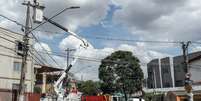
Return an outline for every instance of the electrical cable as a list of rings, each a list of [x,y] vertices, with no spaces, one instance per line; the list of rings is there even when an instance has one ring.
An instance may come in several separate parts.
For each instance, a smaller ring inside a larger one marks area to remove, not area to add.
[[[1,14],[0,15],[0,16],[16,24],[22,27],[26,27],[24,25],[18,22],[7,17]]]
[[[10,50],[14,52],[16,52],[16,50],[3,45],[0,45],[0,47],[2,47],[6,49]]]
[[[33,57],[32,55],[34,54],[30,53],[30,51],[29,51],[30,55],[29,56],[32,57],[34,60],[38,65],[44,65],[44,63],[39,59],[36,56]],[[36,59],[35,59],[36,58]],[[37,59],[37,60],[36,59]],[[39,62],[38,62],[39,61]],[[42,63],[42,64],[41,63]]]
[[[177,44],[175,43],[180,43],[183,41],[155,41],[151,40],[153,41],[149,40],[145,41],[147,40],[139,40],[125,39],[114,38],[108,37],[94,36],[85,36],[83,37],[94,39],[108,40],[111,41],[117,41],[132,42],[137,42],[152,43],[170,43]],[[0,14],[0,16],[12,22],[16,23],[16,24],[21,26],[24,27],[25,27],[24,25],[20,23],[5,16]],[[66,8],[56,14],[50,18],[48,19],[52,19],[65,11],[65,10],[70,9],[72,8]],[[31,30],[29,33],[32,31],[33,31],[39,27],[47,22],[48,21],[45,21],[39,25]],[[201,42],[193,41],[190,42],[197,44],[201,44]],[[53,32],[49,31],[45,31],[43,32],[52,33],[61,33],[59,32]],[[37,30],[40,31],[42,30]]]
[[[12,22],[16,23],[16,24],[21,26],[22,27],[26,27],[24,25],[14,20],[10,19],[7,17],[3,15],[0,15],[2,17]],[[8,41],[16,44],[17,43],[13,41],[8,39],[1,36],[0,37],[1,38]],[[36,41],[37,39],[37,42],[41,45],[42,49],[43,47],[40,43],[37,38],[33,35],[33,32],[32,35],[35,39]],[[49,57],[59,66],[57,62],[56,63],[56,59],[55,61],[50,55]],[[52,17],[53,18],[62,13],[63,12],[59,12],[58,14]],[[62,11],[66,11],[64,10],[66,9],[62,10]],[[10,35],[9,37],[11,37]],[[14,38],[13,36],[12,38]],[[31,32],[31,31],[30,30],[30,32]],[[7,36],[8,36],[8,35],[7,34]],[[45,50],[45,49],[44,48],[44,50]]]
[[[40,42],[32,32],[31,33],[33,37],[38,43],[40,46],[46,53],[53,61],[54,63],[55,61],[55,63],[58,67],[62,67],[63,66],[59,66],[59,65],[55,59],[51,56],[50,55],[47,51],[42,45]]]
[[[33,49],[29,51],[34,51],[44,62],[45,60],[44,66],[45,64],[45,63],[50,66],[53,67],[55,67],[51,65],[53,64],[49,64],[47,60],[36,50],[33,48],[31,48]]]
[[[147,40],[137,40],[129,39],[115,38],[109,37],[97,36],[83,35],[81,36],[87,38],[91,39],[95,39],[104,40],[113,41],[128,42],[132,42],[147,43],[160,43],[158,44],[162,43],[166,44],[164,43],[175,44],[179,44],[183,42],[184,41],[161,41]],[[36,30],[42,32],[51,33],[64,34],[61,32],[56,32],[48,31]],[[201,44],[201,42],[194,41],[190,41],[192,42],[190,43]]]
[[[16,21],[8,18],[8,17],[1,15],[0,16],[1,16],[7,19],[8,20],[13,22],[16,23],[16,24],[22,26],[23,27],[25,26]],[[17,43],[4,37],[0,36],[0,38],[1,38],[8,41],[16,44]],[[37,39],[33,34],[32,32],[32,34],[35,39],[36,40],[40,43]],[[56,63],[57,65],[59,64],[57,63]],[[41,46],[43,49],[42,45]],[[10,35],[9,37],[11,37]],[[13,36],[12,38],[14,38]],[[54,59],[53,61],[55,61]],[[7,34],[7,36],[8,36],[8,35]]]
[[[16,42],[8,39],[4,37],[0,36],[0,38],[1,38],[12,43],[16,44]]]
[[[20,40],[18,39],[17,38],[7,34],[3,32],[0,33],[1,34],[2,34],[11,38],[15,39],[16,40]]]
[[[44,65],[46,64],[39,58],[35,55],[34,56],[34,52],[33,54],[30,50],[29,52],[31,56],[32,54],[32,58],[36,58],[38,61]]]
[[[77,8],[75,7],[69,7],[67,8],[66,8],[57,13],[48,19],[50,20],[64,12],[69,9]],[[35,30],[39,27],[48,22],[46,21],[41,22],[38,26],[37,26],[31,30],[30,29],[29,33]]]

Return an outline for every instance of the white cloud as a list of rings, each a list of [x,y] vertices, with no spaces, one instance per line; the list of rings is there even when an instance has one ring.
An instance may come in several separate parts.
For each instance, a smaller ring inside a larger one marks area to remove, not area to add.
[[[141,67],[145,73],[145,77],[146,75],[146,63],[147,63],[152,59],[156,58],[160,58],[164,57],[169,56],[168,54],[164,54],[153,50],[148,49],[142,45],[140,44],[135,45],[135,46],[125,44],[121,44],[115,48],[108,48],[106,47],[102,49],[96,49],[92,47],[88,49],[83,49],[80,55],[79,56],[80,58],[74,66],[71,71],[71,72],[76,73],[75,76],[80,77],[81,75],[85,75],[85,80],[91,79],[96,80],[98,79],[98,70],[100,63],[101,59],[102,59],[109,55],[113,52],[119,50],[124,50],[133,52],[134,55],[140,59],[141,63]],[[68,36],[68,37],[61,41],[60,46],[61,50],[67,49],[66,48],[66,47],[70,47],[77,48],[74,46],[79,46],[79,44],[81,41],[77,39],[72,37],[73,36]]]
[[[129,0],[125,1],[121,0],[114,0],[117,2],[121,9],[117,10],[114,14],[114,15],[113,19],[115,23],[123,25],[128,28],[129,31],[134,34],[138,34],[143,40],[166,40],[171,41],[180,40],[184,41],[189,40],[200,40],[201,38],[199,34],[200,34],[201,30],[200,31],[201,23],[200,25],[201,18],[201,14],[200,7],[201,3],[200,0]]]
[[[51,53],[51,48],[47,45],[49,44],[43,43],[35,43],[34,45],[34,49],[36,49],[36,50],[41,52],[46,51],[49,53]]]
[[[66,59],[65,59],[62,57],[56,56],[52,54],[52,51],[48,44],[44,43],[35,43],[33,49],[34,47],[34,51],[32,48],[31,51],[32,49],[32,53],[34,53],[34,57],[36,61],[36,64],[39,64],[53,67],[60,68],[65,68],[66,66]]]
[[[65,8],[73,6],[80,6],[80,9],[74,9],[68,10],[64,12],[58,16],[53,19],[53,20],[62,25],[65,27],[70,28],[68,29],[76,31],[81,27],[87,27],[98,24],[105,18],[109,9],[109,0],[43,0],[43,2],[45,6],[44,14],[46,17],[50,17],[59,12]],[[26,15],[26,7],[23,5],[22,4],[24,0],[1,0],[0,3],[0,14],[2,14],[6,16],[23,24],[24,24]],[[0,17],[0,26],[16,31],[20,32],[21,27],[18,26],[13,23],[13,24],[3,22],[1,21],[6,19]],[[44,25],[37,29],[41,30],[58,31],[62,31],[58,28],[48,23],[44,24]],[[35,23],[33,26],[37,26]]]
[[[63,13],[59,16],[53,19],[57,22],[70,29],[75,31],[76,30],[80,27],[87,27],[92,25],[96,25],[97,24],[106,17],[107,13],[107,12],[109,9],[108,4],[109,6],[109,0],[72,0],[68,1],[64,0],[45,0],[45,4],[46,8],[44,12],[45,12],[45,16],[49,17],[56,13],[57,12],[65,8],[72,6],[80,6],[80,8],[78,9],[72,10],[68,10]]]
[[[201,46],[196,46],[192,48],[191,52],[194,52],[201,51]]]

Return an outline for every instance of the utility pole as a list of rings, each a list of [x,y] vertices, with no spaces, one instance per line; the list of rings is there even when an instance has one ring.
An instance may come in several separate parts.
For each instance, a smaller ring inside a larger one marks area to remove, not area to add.
[[[31,1],[28,1],[21,4],[27,6],[26,18],[25,25],[25,29],[24,33],[25,35],[23,37],[23,54],[21,55],[22,57],[21,75],[20,78],[19,90],[18,94],[17,101],[24,101],[25,99],[24,95],[25,89],[25,80],[26,78],[25,71],[27,67],[27,60],[29,48],[29,34],[31,29],[30,22],[31,17],[30,14],[30,9],[32,6],[35,10],[36,9],[36,7],[38,12],[40,8],[41,10],[42,11],[44,7],[39,5],[39,3],[37,3],[37,0],[34,0],[34,4],[31,4]],[[38,16],[37,16],[38,19],[42,17]],[[35,15],[37,14],[35,11]]]
[[[69,60],[70,52],[75,51],[75,49],[72,49],[68,48],[64,51],[66,51],[66,63],[67,61],[66,68],[67,71],[66,72],[66,77],[64,79],[65,83],[64,86],[67,86],[67,84],[68,72],[72,66],[69,66]]]
[[[184,69],[185,73],[188,73],[189,72],[188,63],[188,55],[187,57],[188,53],[188,47],[191,42],[189,41],[185,43],[183,42],[181,43],[182,45],[183,56],[184,62]]]
[[[66,48],[68,49],[65,50],[67,54],[67,61],[66,59],[67,63],[67,69],[69,66],[69,56],[70,52],[75,51],[75,49]]]
[[[27,61],[27,57],[29,48],[28,43],[29,45],[29,38],[28,34],[29,36],[30,26],[30,8],[31,4],[29,0],[28,3],[24,3],[22,4],[27,6],[26,18],[25,31],[24,30],[25,34],[23,37],[23,48],[22,63],[21,71],[20,84],[19,86],[18,99],[16,100],[20,101],[24,101],[25,84],[25,71],[27,66],[27,62],[25,61]]]
[[[190,71],[188,64],[188,50],[189,44],[192,42],[189,41],[185,43],[184,42],[180,43],[182,44],[183,56],[184,61],[183,59],[184,63],[184,70],[186,74],[185,73],[185,77],[184,84],[185,82],[184,86],[186,87],[184,87],[187,93],[187,100],[189,101],[193,101],[192,85],[192,81],[190,79],[191,76]]]

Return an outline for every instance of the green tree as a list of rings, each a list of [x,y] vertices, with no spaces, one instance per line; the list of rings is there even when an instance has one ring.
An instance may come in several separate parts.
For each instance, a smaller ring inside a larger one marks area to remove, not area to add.
[[[101,61],[101,64],[99,68],[99,79],[104,83],[104,87],[100,87],[103,88],[108,88],[106,89],[102,89],[104,93],[105,92],[110,91],[109,93],[111,94],[115,92],[123,92],[124,94],[125,100],[127,101],[127,95],[130,94],[131,94],[142,89],[143,77],[143,73],[139,63],[140,63],[139,59],[132,54],[131,52],[127,51],[117,51],[108,56]]]
[[[78,90],[84,94],[82,95],[95,95],[99,92],[97,92],[99,87],[99,83],[97,82],[91,81],[93,80],[89,80],[87,81],[82,81],[79,83],[78,84]]]

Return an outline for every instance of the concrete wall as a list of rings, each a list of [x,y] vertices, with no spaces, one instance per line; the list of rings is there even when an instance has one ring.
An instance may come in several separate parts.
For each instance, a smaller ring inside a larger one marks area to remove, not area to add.
[[[190,64],[190,72],[192,76],[191,77],[192,80],[195,81],[201,81],[201,59],[197,59],[199,60],[192,61]]]
[[[0,28],[0,36],[6,38],[6,39],[0,38],[0,73],[0,89],[7,89],[12,90],[12,85],[14,84],[18,84],[20,80],[20,72],[14,71],[14,62],[21,62],[21,56],[17,55],[15,51],[16,47],[16,44],[8,41],[9,40],[10,40],[14,42],[21,40],[22,40],[23,37],[24,36],[17,33],[12,32],[2,28]],[[26,78],[27,92],[32,92],[33,90],[34,71],[33,66],[33,62],[31,58],[29,57],[28,56],[27,67]],[[32,40],[30,40],[30,45],[32,42]],[[11,49],[6,49],[9,48]],[[7,38],[8,40],[6,40]]]

